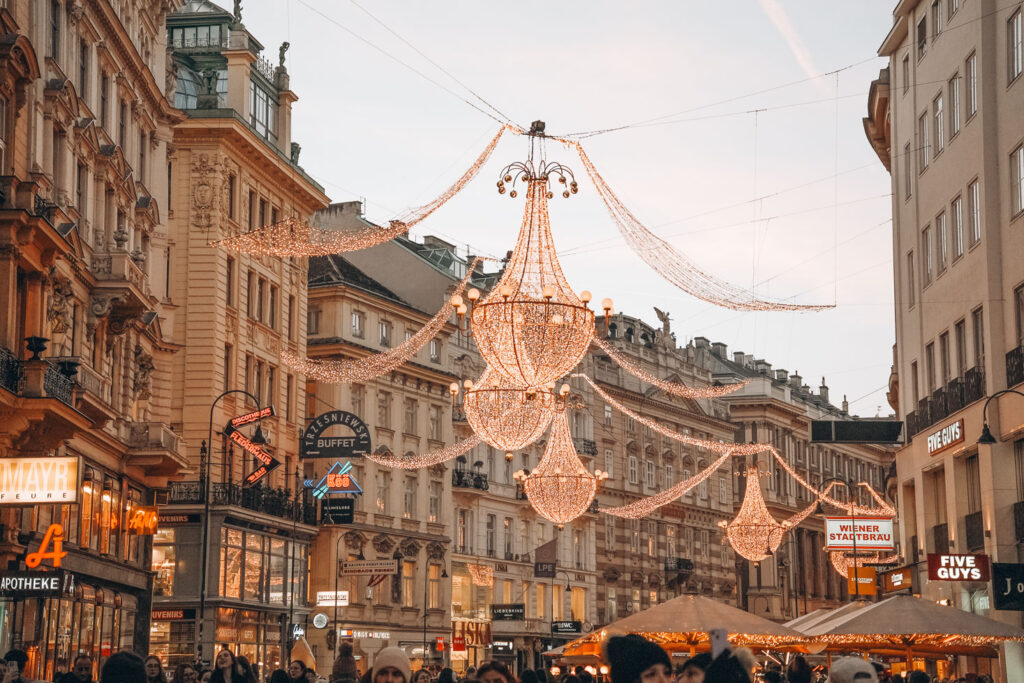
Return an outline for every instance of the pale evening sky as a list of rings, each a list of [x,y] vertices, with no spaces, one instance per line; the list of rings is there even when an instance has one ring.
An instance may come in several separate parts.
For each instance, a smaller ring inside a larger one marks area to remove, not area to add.
[[[670,312],[679,344],[702,335],[801,375],[814,388],[825,375],[834,404],[849,396],[852,413],[869,416],[891,412],[884,399],[893,341],[890,178],[866,141],[862,125],[869,85],[886,63],[874,54],[890,27],[893,0],[844,3],[797,0],[621,2],[422,2],[378,0],[244,0],[243,22],[276,64],[279,43],[290,41],[287,64],[295,94],[293,139],[302,145],[301,165],[324,186],[334,202],[365,198],[367,217],[382,225],[408,207],[428,202],[464,171],[499,127],[459,98],[481,105],[468,91],[389,31],[388,27],[518,124],[544,119],[551,134],[566,134],[658,119],[655,123],[587,138],[583,145],[612,188],[644,224],[713,274],[766,295],[806,303],[837,303],[836,309],[817,313],[738,313],[696,301],[661,278],[627,248],[573,153],[549,147],[549,157],[575,169],[581,192],[569,200],[552,199],[552,227],[572,287],[614,298],[616,309],[657,324],[652,305]],[[476,253],[501,256],[514,242],[523,201],[497,195],[494,184],[503,165],[526,157],[526,139],[507,135],[477,179],[461,194],[415,229],[413,235],[436,234]],[[454,92],[458,98],[355,37],[354,33]]]

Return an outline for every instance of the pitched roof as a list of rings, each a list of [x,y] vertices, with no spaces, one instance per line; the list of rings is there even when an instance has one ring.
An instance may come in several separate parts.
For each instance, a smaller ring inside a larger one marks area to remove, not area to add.
[[[320,257],[314,257],[309,259],[308,280],[309,286],[313,287],[335,285],[349,285],[375,295],[389,299],[407,306],[410,306],[396,294],[352,264],[340,255],[329,255]]]

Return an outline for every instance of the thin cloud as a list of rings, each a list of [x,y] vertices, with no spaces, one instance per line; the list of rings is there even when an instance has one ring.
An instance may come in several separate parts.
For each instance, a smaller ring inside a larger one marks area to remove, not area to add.
[[[793,26],[778,0],[759,0],[762,9],[776,27],[800,66],[808,77],[814,77],[821,73],[814,64],[811,55]],[[817,78],[814,82],[823,93],[830,95],[834,94],[823,79]]]

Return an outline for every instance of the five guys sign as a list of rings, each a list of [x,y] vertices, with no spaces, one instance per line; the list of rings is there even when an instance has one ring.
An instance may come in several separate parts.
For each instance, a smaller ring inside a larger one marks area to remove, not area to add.
[[[986,582],[990,580],[990,564],[988,554],[941,554],[931,553],[927,555],[928,569],[928,579],[934,581],[967,581]]]
[[[259,464],[256,469],[245,477],[243,486],[250,486],[257,483],[279,466],[280,462],[271,456],[258,445],[238,431],[239,427],[256,422],[276,414],[272,405],[249,413],[231,419],[224,429],[224,434],[257,460]]]

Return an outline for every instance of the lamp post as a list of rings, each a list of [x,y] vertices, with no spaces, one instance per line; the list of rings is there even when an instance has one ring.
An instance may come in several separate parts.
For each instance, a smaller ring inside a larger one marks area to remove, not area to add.
[[[987,422],[987,409],[991,401],[1005,394],[1015,394],[1024,398],[1024,393],[1010,389],[1006,389],[999,391],[988,397],[983,407],[983,429],[979,438],[978,444],[992,445],[997,443],[997,439],[992,435]]]
[[[200,452],[201,459],[200,486],[202,490],[204,503],[204,512],[202,542],[201,576],[198,637],[197,642],[197,660],[203,664],[203,635],[206,616],[206,605],[208,589],[208,575],[210,520],[210,509],[211,487],[210,466],[212,458],[212,444],[213,420],[215,409],[220,400],[228,395],[237,393],[242,394],[249,398],[259,410],[261,401],[245,390],[234,389],[224,391],[214,399],[211,405],[208,432],[208,440],[202,442]],[[258,424],[257,430],[252,440],[256,443],[267,443]]]
[[[847,489],[850,500],[850,509],[852,536],[854,579],[854,601],[859,601],[860,597],[859,592],[859,566],[857,558],[857,549],[856,538],[857,534],[856,525],[857,521],[855,504],[853,499],[856,486],[851,482],[839,477],[831,477],[822,482],[823,491],[830,483],[838,483],[843,485]],[[816,514],[824,515],[824,511],[819,497],[817,505]]]

